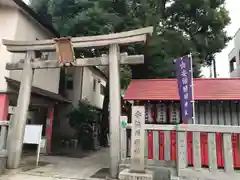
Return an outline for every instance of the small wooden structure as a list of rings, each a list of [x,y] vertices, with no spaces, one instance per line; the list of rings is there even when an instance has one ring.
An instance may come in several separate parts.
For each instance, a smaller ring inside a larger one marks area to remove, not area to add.
[[[186,124],[182,124],[177,84],[176,79],[156,79],[152,80],[132,80],[126,92],[124,99],[134,101],[134,105],[140,105],[145,106],[145,158],[148,159],[147,164],[157,166],[166,166],[176,168],[178,176],[188,176],[209,178],[213,173],[222,172],[216,176],[217,179],[234,177],[239,178],[237,171],[240,166],[240,140],[239,136],[240,130],[239,123],[240,125],[240,79],[195,79],[194,84],[196,124],[194,126],[191,121]],[[126,154],[130,156],[130,150],[126,148]],[[225,173],[219,169],[225,168]],[[208,167],[209,171],[201,168]],[[132,128],[130,123],[127,128]],[[193,170],[198,170],[198,172],[192,171]]]

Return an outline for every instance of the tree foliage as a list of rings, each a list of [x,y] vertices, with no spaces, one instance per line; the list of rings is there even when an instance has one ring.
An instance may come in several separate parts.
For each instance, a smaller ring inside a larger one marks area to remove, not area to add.
[[[35,11],[49,20],[49,23],[52,23],[62,36],[81,36],[103,34],[128,30],[148,26],[154,26],[154,34],[149,40],[146,46],[132,46],[122,49],[130,54],[145,54],[145,61],[144,65],[131,66],[131,71],[127,68],[122,69],[123,74],[127,75],[120,81],[126,84],[129,80],[130,74],[134,78],[147,78],[170,77],[174,77],[172,60],[176,58],[192,52],[193,53],[195,69],[195,76],[199,76],[201,65],[210,65],[212,62],[212,55],[221,51],[229,40],[224,29],[229,23],[230,19],[228,13],[224,6],[225,0],[147,0],[78,0],[33,0],[31,4]]]

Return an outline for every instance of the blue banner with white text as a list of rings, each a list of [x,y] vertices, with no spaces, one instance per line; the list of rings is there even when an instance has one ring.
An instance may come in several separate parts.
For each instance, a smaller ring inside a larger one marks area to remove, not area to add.
[[[193,107],[192,86],[192,76],[191,69],[192,71],[191,63],[191,59],[189,56],[185,56],[175,60],[176,69],[176,73],[177,77],[178,87],[180,99],[181,109],[181,113],[183,122],[187,122],[192,118],[193,114]]]

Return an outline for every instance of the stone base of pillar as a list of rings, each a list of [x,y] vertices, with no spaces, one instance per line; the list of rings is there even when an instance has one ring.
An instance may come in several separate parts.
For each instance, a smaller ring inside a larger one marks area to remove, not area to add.
[[[119,180],[137,180],[141,179],[142,180],[153,180],[154,178],[154,172],[149,170],[146,170],[145,173],[139,173],[131,172],[130,169],[125,169],[119,173]]]
[[[6,151],[0,151],[0,175],[3,174],[6,167],[7,158],[7,154]]]

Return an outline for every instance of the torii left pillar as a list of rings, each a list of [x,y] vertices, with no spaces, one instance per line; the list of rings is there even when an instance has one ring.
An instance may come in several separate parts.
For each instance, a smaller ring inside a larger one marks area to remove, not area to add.
[[[24,66],[21,77],[22,81],[21,84],[18,98],[17,103],[17,107],[16,111],[11,120],[10,125],[9,132],[8,143],[7,147],[8,155],[7,167],[10,169],[15,169],[19,167],[22,150],[25,127],[27,118],[27,114],[30,102],[31,93],[31,89],[33,77],[33,70],[31,66],[31,60],[35,58],[35,54],[34,51],[31,51],[27,52],[26,57],[24,62]]]

